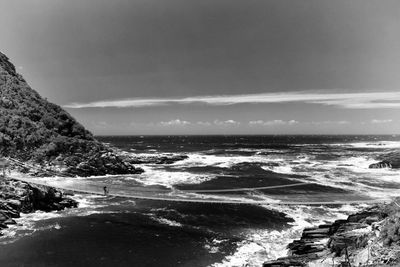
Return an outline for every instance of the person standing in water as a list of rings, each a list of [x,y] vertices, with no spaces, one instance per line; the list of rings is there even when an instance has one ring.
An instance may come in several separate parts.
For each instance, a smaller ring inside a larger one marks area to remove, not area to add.
[[[104,195],[108,195],[109,191],[107,187],[108,186],[104,186],[103,188],[104,192]]]

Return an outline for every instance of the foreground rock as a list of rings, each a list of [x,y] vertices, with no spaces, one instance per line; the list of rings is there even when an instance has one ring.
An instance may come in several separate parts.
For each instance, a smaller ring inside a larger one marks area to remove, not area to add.
[[[396,201],[391,204],[385,205],[378,205],[368,208],[361,212],[350,216],[345,220],[338,220],[331,224],[326,224],[313,228],[304,229],[302,236],[299,240],[294,241],[288,245],[289,252],[288,256],[264,263],[263,267],[282,266],[387,266],[400,266],[400,206]]]
[[[6,225],[15,224],[14,218],[19,218],[21,213],[30,213],[39,210],[46,212],[62,210],[68,208],[77,207],[77,202],[70,198],[63,196],[62,192],[50,187],[45,187],[33,186],[23,182],[10,180],[0,180],[0,229],[9,227]]]

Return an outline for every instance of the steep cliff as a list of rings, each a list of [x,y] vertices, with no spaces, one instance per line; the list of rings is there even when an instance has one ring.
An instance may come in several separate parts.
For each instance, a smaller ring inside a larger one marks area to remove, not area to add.
[[[68,174],[85,175],[94,175],[113,174],[136,173],[141,171],[115,154],[112,149],[94,139],[93,135],[80,124],[75,119],[59,106],[46,100],[30,87],[21,75],[17,73],[15,67],[4,54],[0,53],[0,156],[7,156],[26,161],[30,161],[48,166],[56,166]]]

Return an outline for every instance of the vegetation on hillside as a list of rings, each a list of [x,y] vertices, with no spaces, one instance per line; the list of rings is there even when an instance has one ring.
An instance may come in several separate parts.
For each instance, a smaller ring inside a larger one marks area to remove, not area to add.
[[[77,174],[87,175],[111,173],[126,173],[135,172],[134,166],[129,166],[116,156],[112,154],[110,149],[94,139],[92,134],[88,131],[61,107],[50,102],[43,98],[26,83],[22,76],[17,73],[14,66],[4,54],[0,53],[0,156],[8,156],[22,160],[28,160],[46,164],[60,164],[67,167],[70,172]],[[101,161],[95,159],[102,157]]]
[[[79,140],[94,141],[92,134],[86,130],[65,111],[60,107],[42,98],[36,91],[32,90],[23,78],[15,72],[14,66],[9,62],[7,57],[0,53],[0,154],[17,157],[23,159],[29,159],[34,155],[37,157],[42,157],[53,156],[59,152],[65,150],[65,144],[69,139],[74,142]],[[80,149],[87,150],[86,146]]]

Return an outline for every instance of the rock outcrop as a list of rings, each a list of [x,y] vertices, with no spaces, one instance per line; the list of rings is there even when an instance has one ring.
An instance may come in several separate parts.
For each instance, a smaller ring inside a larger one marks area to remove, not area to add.
[[[11,224],[16,224],[14,218],[19,218],[21,213],[29,213],[38,210],[47,212],[57,210],[61,210],[68,208],[77,207],[77,202],[70,198],[64,196],[62,192],[50,187],[33,186],[20,181],[6,180],[0,180],[0,229],[7,228]]]
[[[368,208],[361,212],[350,216],[345,220],[338,220],[331,224],[325,224],[317,227],[304,229],[302,236],[299,240],[294,241],[288,245],[289,252],[288,256],[264,263],[263,267],[292,266],[399,266],[400,262],[400,207],[395,200],[393,203],[386,205],[378,205]]]
[[[390,162],[382,161],[380,162],[374,163],[369,165],[369,168],[375,169],[388,168],[392,168],[392,164]]]
[[[139,154],[135,155],[129,154],[131,155],[125,155],[125,161],[126,161],[132,164],[172,164],[178,161],[184,160],[188,158],[188,156],[186,155],[165,154],[155,155],[146,155],[144,156]]]
[[[123,162],[121,157],[117,156],[112,149],[94,139],[93,135],[80,124],[75,119],[59,106],[49,102],[30,87],[21,75],[17,73],[15,67],[4,54],[0,53],[0,156],[6,156],[18,159],[25,162],[39,163],[47,167],[54,167],[67,173],[84,176],[110,174],[139,173],[143,170],[135,168],[132,164]]]

